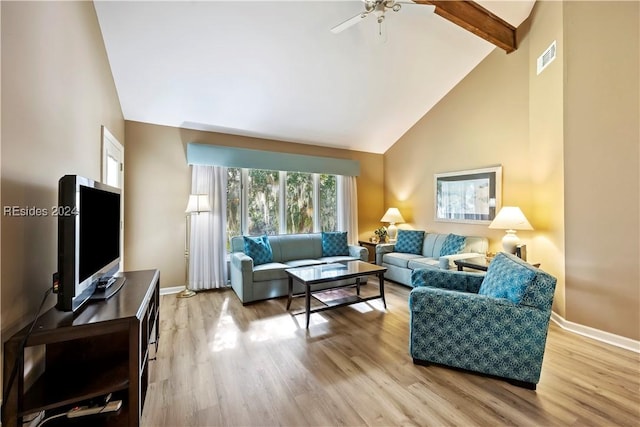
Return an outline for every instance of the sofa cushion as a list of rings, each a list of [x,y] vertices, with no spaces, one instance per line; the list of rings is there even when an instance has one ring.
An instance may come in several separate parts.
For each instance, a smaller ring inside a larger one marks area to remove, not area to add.
[[[412,270],[423,268],[428,268],[432,269],[434,268],[439,269],[439,259],[435,258],[429,258],[423,257],[419,258],[413,259],[408,262],[408,268]]]
[[[301,259],[299,260],[295,260],[285,261],[284,264],[286,264],[288,269],[289,268],[305,266],[323,264],[323,261],[311,259]]]
[[[273,262],[268,262],[254,267],[253,274],[253,282],[287,279],[288,277],[284,269],[290,268],[290,266],[281,263]]]
[[[456,254],[463,250],[465,245],[466,238],[467,237],[453,234],[448,234],[440,250],[440,256],[451,255]]]
[[[420,230],[398,230],[397,239],[395,246],[395,251],[403,253],[418,254],[422,254],[422,246],[424,238],[424,231]]]
[[[420,255],[403,253],[395,252],[391,252],[393,253],[388,253],[383,255],[383,263],[399,267],[406,268],[408,267],[408,261],[419,258],[424,258]]]
[[[318,258],[318,262],[330,264],[331,263],[342,263],[359,260],[361,259],[350,256],[332,256],[330,257],[324,257]]]
[[[431,257],[436,258],[440,257],[440,252],[443,245],[446,239],[447,234],[437,233],[426,233],[425,236],[422,251],[422,255],[425,257]]]
[[[342,256],[349,255],[349,252],[347,238],[347,232],[322,232],[322,257],[338,256]]]
[[[272,262],[273,258],[272,250],[267,235],[255,237],[247,236],[243,236],[244,244],[244,253],[253,259],[254,266]]]
[[[514,256],[500,252],[490,264],[479,290],[478,294],[498,298],[504,298],[516,304],[520,303],[525,292],[528,286],[536,276],[535,270],[525,264]]]

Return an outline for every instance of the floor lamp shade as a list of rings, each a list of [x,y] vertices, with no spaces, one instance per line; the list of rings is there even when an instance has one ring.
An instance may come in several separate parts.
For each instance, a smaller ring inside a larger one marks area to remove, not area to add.
[[[209,203],[209,199],[207,194],[190,194],[188,202],[187,207],[185,211],[186,214],[192,213],[196,213],[212,211]]]
[[[202,212],[207,212],[211,211],[208,195],[204,194],[191,194],[188,199],[187,208],[185,209],[186,229],[185,248],[186,280],[185,289],[176,295],[180,298],[186,298],[194,296],[196,293],[189,289],[190,251],[191,218],[193,214],[198,214]]]
[[[397,235],[397,230],[396,223],[403,223],[404,219],[398,209],[393,207],[388,209],[380,221],[382,222],[386,222],[390,223],[388,229],[388,235],[391,242],[395,242]]]
[[[517,245],[519,244],[520,240],[516,234],[516,230],[533,230],[533,228],[519,207],[505,206],[499,212],[489,226],[490,229],[501,229],[505,230],[505,235],[502,240],[502,245],[505,252],[515,254]]]

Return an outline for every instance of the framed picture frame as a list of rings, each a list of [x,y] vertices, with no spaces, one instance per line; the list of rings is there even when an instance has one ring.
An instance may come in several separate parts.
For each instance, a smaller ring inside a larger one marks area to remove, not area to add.
[[[470,170],[434,174],[435,214],[435,221],[480,224],[489,224],[495,217],[502,205],[502,165],[492,167]]]

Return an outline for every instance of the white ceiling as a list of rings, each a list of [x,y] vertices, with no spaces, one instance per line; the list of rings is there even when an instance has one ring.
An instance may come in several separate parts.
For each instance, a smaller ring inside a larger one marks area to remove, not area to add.
[[[125,119],[134,121],[373,152],[382,154],[393,144],[486,56],[494,49],[493,45],[431,12],[431,7],[413,4],[404,5],[399,13],[387,12],[385,43],[378,37],[378,25],[372,15],[337,35],[329,29],[364,10],[362,1],[300,1],[140,1],[95,1],[95,6]],[[477,1],[483,6],[516,27],[529,16],[534,0]]]

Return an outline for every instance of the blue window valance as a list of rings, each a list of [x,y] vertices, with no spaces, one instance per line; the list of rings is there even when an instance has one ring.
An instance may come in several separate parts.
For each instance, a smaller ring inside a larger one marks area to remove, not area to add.
[[[204,144],[189,142],[187,146],[187,163],[191,165],[208,165],[271,170],[329,174],[351,176],[358,176],[360,171],[359,162],[354,160],[304,155],[233,147]]]

